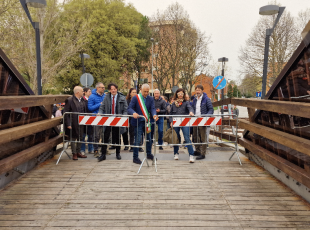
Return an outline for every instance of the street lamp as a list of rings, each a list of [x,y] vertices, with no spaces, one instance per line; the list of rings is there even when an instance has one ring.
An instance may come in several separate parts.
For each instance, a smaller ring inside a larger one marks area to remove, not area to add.
[[[42,95],[42,89],[41,62],[40,40],[40,35],[39,22],[33,22],[29,11],[28,6],[31,7],[38,8],[42,8],[46,7],[46,0],[20,0],[20,2],[26,14],[32,25],[35,30],[36,44],[36,49],[37,69],[37,79],[38,95]]]
[[[86,58],[87,59],[91,58],[90,57],[88,54],[82,53],[80,55],[82,64],[83,74],[85,73],[84,59]]]
[[[154,38],[149,39],[151,40],[152,44],[152,71],[151,69],[152,80],[151,85],[152,83],[152,95],[153,93],[153,61],[154,57],[153,54],[153,50]]]
[[[285,9],[285,7],[280,7],[276,5],[268,5],[261,7],[259,10],[259,14],[262,15],[273,15],[277,13],[278,13],[277,17],[272,28],[270,29],[266,29],[265,47],[264,56],[263,76],[262,83],[262,93],[261,97],[262,99],[265,97],[266,91],[267,72],[268,68],[268,62],[269,48],[270,36],[271,36],[273,32],[275,27],[279,21],[279,20]]]
[[[220,59],[219,57],[218,62],[222,62],[222,75],[224,79],[224,74],[225,62],[228,62],[228,58],[224,57],[221,58]],[[221,92],[221,97],[223,101],[224,98],[224,87]],[[224,107],[222,104],[222,109],[221,114],[225,113],[224,112]]]

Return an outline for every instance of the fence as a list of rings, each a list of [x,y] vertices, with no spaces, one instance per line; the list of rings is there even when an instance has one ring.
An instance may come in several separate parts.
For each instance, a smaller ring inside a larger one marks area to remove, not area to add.
[[[124,115],[106,114],[102,115],[86,113],[66,112],[63,116],[63,124],[68,127],[69,126],[73,127],[69,130],[65,128],[63,130],[67,130],[66,135],[63,135],[64,148],[59,157],[56,163],[57,166],[64,152],[71,159],[70,155],[66,151],[68,147],[69,143],[90,144],[102,146],[105,145],[124,147],[139,148],[142,146],[140,145],[138,146],[130,144],[121,144],[121,142],[117,143],[105,142],[105,131],[106,127],[117,127],[118,132],[119,140],[121,139],[121,128],[129,128],[130,118],[134,117],[131,115]],[[82,133],[86,133],[85,129],[91,129],[90,134],[93,138],[89,141],[84,141]],[[145,161],[149,167],[145,150],[144,158],[138,172],[139,173]],[[77,138],[73,138],[73,132],[74,127],[78,127],[78,133]],[[146,134],[146,121],[144,116],[138,116],[139,119],[143,119],[144,123],[145,131]],[[146,150],[147,141],[145,139],[144,145]],[[110,129],[110,137],[111,135],[114,130]],[[139,122],[137,122],[137,129],[139,126]],[[99,143],[100,137],[102,141]],[[99,138],[94,138],[99,135]],[[128,143],[130,141],[127,139]]]
[[[200,115],[196,116],[184,115],[174,115],[170,124],[172,128],[182,127],[186,127],[193,128],[193,137],[195,131],[197,136],[199,136],[199,127],[206,127],[206,132],[205,139],[196,143],[192,141],[191,145],[207,145],[211,142],[214,144],[222,144],[233,143],[235,146],[235,152],[230,156],[229,161],[236,153],[238,158],[240,165],[242,165],[239,155],[238,138],[238,116],[234,115],[235,120],[231,119],[232,115]],[[180,139],[178,144],[162,144],[157,144],[156,141],[157,139],[155,130],[158,126],[156,122],[154,122],[154,136],[153,140],[154,150],[154,157],[156,160],[156,147],[173,146],[183,146],[190,143],[182,143]],[[233,135],[228,135],[223,133],[225,127],[229,127],[232,129]],[[160,115],[157,117],[165,119],[166,115]],[[174,132],[172,132],[172,141],[173,139]],[[211,141],[209,140],[211,136]],[[156,170],[157,173],[157,167]]]

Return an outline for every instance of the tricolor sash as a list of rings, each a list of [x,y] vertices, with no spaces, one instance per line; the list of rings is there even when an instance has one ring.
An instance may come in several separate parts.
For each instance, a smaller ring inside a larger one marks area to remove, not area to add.
[[[150,133],[151,131],[150,115],[147,109],[145,104],[144,99],[141,93],[140,93],[136,95],[138,100],[139,105],[144,117],[145,117],[147,124],[147,133]]]

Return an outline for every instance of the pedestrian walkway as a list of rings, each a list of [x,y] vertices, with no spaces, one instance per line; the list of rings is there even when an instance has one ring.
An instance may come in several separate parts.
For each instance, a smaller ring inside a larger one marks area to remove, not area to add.
[[[158,153],[158,174],[153,167],[143,166],[141,172],[137,175],[138,165],[132,163],[132,152],[121,152],[122,160],[118,161],[113,153],[107,156],[107,160],[99,163],[92,157],[75,161],[70,160],[64,155],[59,164],[55,165],[58,156],[28,173],[5,189],[0,191],[0,229],[21,229],[68,230],[78,229],[82,230],[95,229],[113,230],[132,229],[138,230],[147,229],[161,230],[165,229],[270,229],[310,229],[310,205],[263,169],[242,157],[243,166],[240,166],[236,157],[231,161],[227,160],[234,150],[210,144],[209,155],[202,161],[197,161],[193,164],[188,163],[188,155],[185,149],[180,150],[180,161],[173,161],[173,148],[166,148]]]

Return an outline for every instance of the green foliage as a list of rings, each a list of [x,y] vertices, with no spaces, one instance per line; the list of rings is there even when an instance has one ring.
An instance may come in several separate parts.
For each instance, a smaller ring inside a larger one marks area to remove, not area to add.
[[[232,98],[233,96],[233,89],[231,84],[228,84],[227,91],[227,96],[228,98]]]
[[[120,78],[124,72],[131,72],[133,68],[133,63],[138,54],[137,47],[144,45],[145,40],[138,38],[141,24],[142,16],[135,8],[130,5],[126,5],[123,1],[117,0],[73,0],[67,3],[63,13],[66,15],[66,11],[70,11],[70,15],[63,18],[65,24],[72,16],[78,20],[83,20],[88,22],[92,30],[88,35],[81,51],[90,55],[90,59],[85,59],[85,67],[86,71],[94,76],[94,82],[102,82],[106,84],[113,82],[121,86],[122,82]],[[70,60],[66,70],[62,71],[57,78],[57,82],[64,88],[72,89],[77,84],[79,84],[79,79],[82,73],[81,62],[77,52],[75,57]]]
[[[233,96],[234,97],[240,97],[241,95],[240,91],[238,89],[237,85],[234,85],[233,90],[232,88],[233,94],[232,92]]]

